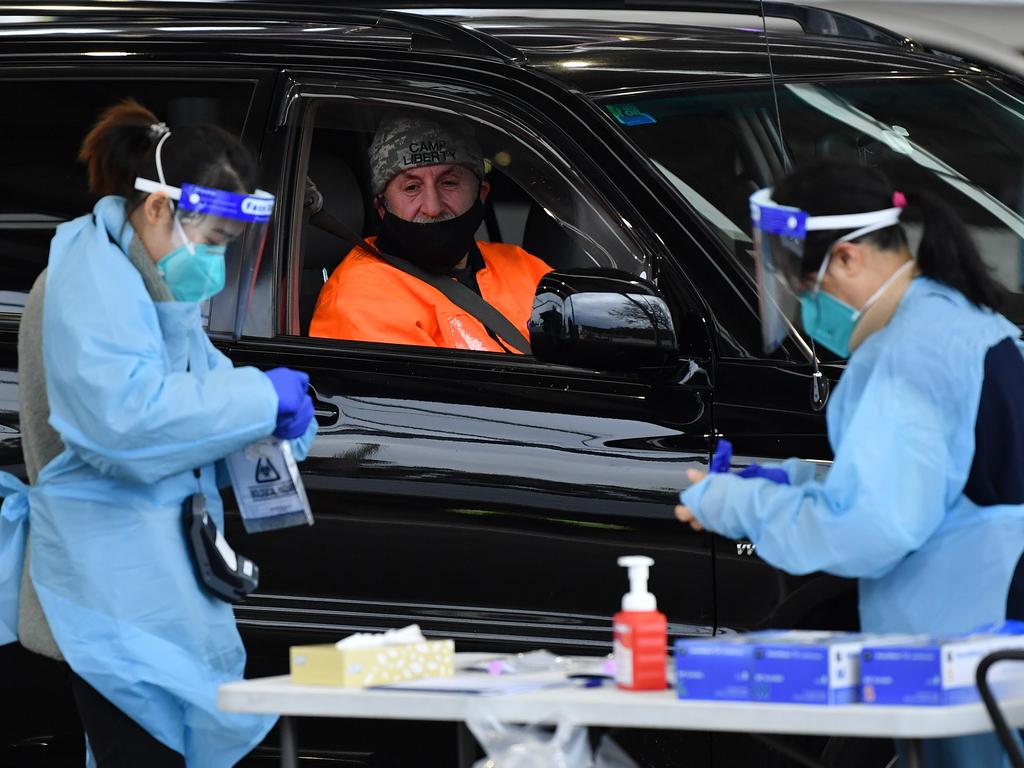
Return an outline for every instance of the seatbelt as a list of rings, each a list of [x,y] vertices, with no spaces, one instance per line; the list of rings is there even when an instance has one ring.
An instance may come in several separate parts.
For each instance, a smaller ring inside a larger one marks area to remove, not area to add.
[[[429,273],[406,259],[383,252],[359,236],[323,209],[323,197],[308,177],[304,206],[314,211],[308,220],[310,224],[370,253],[397,269],[410,275],[432,286],[453,303],[471,315],[492,333],[498,336],[522,354],[532,354],[529,341],[501,312],[471,289],[461,283],[446,276]]]

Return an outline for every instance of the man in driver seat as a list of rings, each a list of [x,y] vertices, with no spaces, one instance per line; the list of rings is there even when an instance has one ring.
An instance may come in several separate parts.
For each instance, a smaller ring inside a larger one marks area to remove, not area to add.
[[[476,241],[474,236],[483,219],[483,203],[491,187],[485,179],[482,152],[474,137],[460,127],[419,118],[385,119],[375,135],[369,153],[375,207],[381,218],[380,236],[367,239],[385,254],[399,256],[433,274],[447,275],[476,292],[528,337],[526,326],[538,281],[552,267],[515,245]],[[499,352],[515,350],[492,335],[475,316],[455,305],[437,289],[357,246],[344,257],[320,292],[310,327],[310,336],[341,339]]]

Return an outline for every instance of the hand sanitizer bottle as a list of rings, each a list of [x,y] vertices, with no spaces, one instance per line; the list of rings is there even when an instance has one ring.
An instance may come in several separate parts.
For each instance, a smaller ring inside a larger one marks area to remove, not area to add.
[[[614,655],[616,663],[616,682],[619,688],[630,690],[662,690],[666,688],[666,667],[667,621],[665,615],[657,610],[656,597],[647,590],[649,567],[654,563],[653,559],[643,556],[626,556],[618,558],[618,564],[627,568],[631,590],[622,597],[622,610],[613,616],[614,634]]]

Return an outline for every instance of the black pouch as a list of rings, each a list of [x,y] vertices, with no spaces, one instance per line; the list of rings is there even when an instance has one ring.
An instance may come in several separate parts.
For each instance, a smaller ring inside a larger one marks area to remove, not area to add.
[[[185,500],[183,507],[183,519],[186,537],[198,580],[213,596],[231,603],[239,603],[258,587],[259,568],[252,560],[234,552],[207,513],[204,494],[196,493]]]

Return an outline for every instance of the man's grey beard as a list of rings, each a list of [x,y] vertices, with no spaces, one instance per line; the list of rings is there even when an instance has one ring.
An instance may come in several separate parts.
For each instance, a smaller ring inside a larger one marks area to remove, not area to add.
[[[457,217],[451,211],[445,210],[435,217],[432,217],[424,213],[417,214],[411,222],[421,224],[437,223],[447,221]],[[383,201],[384,209],[396,216],[385,198]]]
[[[433,223],[437,223],[453,219],[455,216],[451,211],[445,210],[438,215],[433,217],[423,213],[417,214],[412,223],[426,224]]]

